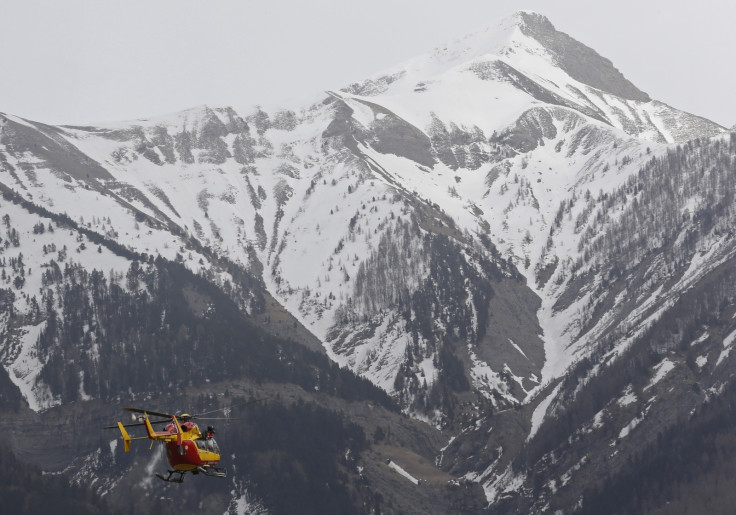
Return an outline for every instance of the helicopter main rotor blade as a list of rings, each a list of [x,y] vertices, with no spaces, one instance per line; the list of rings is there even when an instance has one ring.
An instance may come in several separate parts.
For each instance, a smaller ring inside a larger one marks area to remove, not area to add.
[[[153,416],[162,417],[170,420],[175,417],[179,420],[185,420],[196,419],[203,415],[205,415],[237,407],[241,407],[267,400],[269,399],[266,397],[257,399],[233,406],[229,406],[202,413],[186,416],[170,414],[135,408],[130,407],[122,408],[126,411]],[[131,424],[127,425],[124,425],[124,427],[139,425],[144,425],[142,424]],[[168,420],[164,420],[151,423],[155,423],[168,422]],[[221,418],[224,420],[236,420],[231,418]],[[116,428],[116,426],[110,428]]]
[[[145,425],[144,421],[143,423],[137,423],[123,424],[123,427],[132,427],[143,426]],[[149,421],[152,425],[159,424],[167,423],[171,423],[171,420],[158,420],[156,421]],[[113,426],[106,426],[102,428],[104,429],[118,429],[117,425]]]
[[[260,402],[268,400],[268,396],[263,398],[257,399],[249,401],[248,402],[236,405],[228,406],[210,411],[197,414],[191,416],[191,418],[198,418],[202,415],[206,415],[212,413],[216,413],[216,412],[237,407],[241,407]]]
[[[234,418],[226,417],[197,417],[197,420],[243,420],[243,418],[241,417]]]
[[[145,414],[161,417],[168,418],[170,419],[177,415],[162,413],[146,410],[135,408],[122,408],[127,411],[136,413]]]

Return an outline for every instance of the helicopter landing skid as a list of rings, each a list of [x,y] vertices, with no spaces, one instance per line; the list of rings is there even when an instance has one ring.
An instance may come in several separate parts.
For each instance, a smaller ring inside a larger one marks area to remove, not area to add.
[[[154,474],[160,479],[167,482],[182,483],[184,478],[185,471],[169,470],[168,472],[168,476],[164,478],[164,474],[159,473]],[[178,477],[171,477],[176,474],[178,474]]]
[[[226,477],[226,471],[224,468],[206,467],[198,467],[196,472],[200,472],[205,475],[212,477],[222,477],[222,478]]]

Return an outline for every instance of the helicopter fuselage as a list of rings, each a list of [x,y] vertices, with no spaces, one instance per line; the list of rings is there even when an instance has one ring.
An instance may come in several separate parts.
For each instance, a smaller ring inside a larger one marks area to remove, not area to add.
[[[213,437],[205,438],[201,433],[197,425],[191,422],[181,423],[181,441],[178,439],[166,442],[166,453],[169,463],[174,470],[194,470],[201,467],[214,466],[220,461],[219,447]],[[177,428],[171,423],[164,429],[172,435],[177,435]]]

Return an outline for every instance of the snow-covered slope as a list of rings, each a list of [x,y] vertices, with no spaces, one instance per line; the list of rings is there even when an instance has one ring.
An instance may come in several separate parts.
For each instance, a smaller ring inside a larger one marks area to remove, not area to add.
[[[637,345],[687,296],[734,259],[731,229],[732,140],[723,127],[652,99],[628,81],[610,61],[555,28],[542,15],[521,11],[497,24],[338,91],[328,91],[322,101],[297,111],[239,111],[202,106],[164,117],[93,127],[50,126],[0,114],[0,184],[11,194],[140,255],[175,260],[224,290],[247,313],[270,320],[269,311],[253,288],[264,289],[319,340],[329,357],[386,389],[415,417],[462,432],[456,446],[495,424],[487,413],[526,406],[510,414],[530,430],[491,463],[486,453],[468,461],[461,473],[483,484],[490,501],[525,480],[509,467],[514,446],[537,445],[545,422],[565,411],[587,384]],[[33,409],[42,410],[57,402],[35,375],[41,359],[35,341],[45,322],[29,300],[45,291],[35,280],[13,285],[18,274],[11,226],[6,224],[4,258],[16,262],[7,290],[16,294],[9,304],[22,321],[3,319],[2,363]],[[123,272],[131,262],[95,249],[75,232],[33,233],[37,219],[25,215],[17,203],[2,204],[22,239],[24,266],[49,267],[43,248],[67,246],[85,266]],[[682,362],[658,360],[649,391],[677,376]],[[587,434],[604,426],[605,413],[625,413],[629,403],[623,400],[601,410],[580,430]],[[699,370],[730,366],[730,338],[718,356],[698,355]],[[643,412],[616,429],[621,440],[633,433],[658,406],[654,399]],[[587,466],[582,462],[569,465],[570,476]]]
[[[339,92],[330,92],[325,101],[297,112],[266,113],[259,109],[247,114],[204,106],[159,119],[127,122],[104,127],[52,127],[7,116],[2,120],[4,184],[51,211],[65,214],[137,251],[181,261],[200,274],[217,268],[218,283],[238,287],[232,276],[212,264],[218,255],[254,274],[278,300],[322,341],[331,357],[393,392],[426,390],[440,374],[439,350],[445,338],[466,342],[451,353],[472,366],[474,387],[508,401],[521,400],[536,386],[563,373],[576,356],[564,349],[573,343],[575,317],[556,315],[552,308],[564,283],[561,266],[545,290],[535,277],[554,263],[575,262],[581,254],[556,218],[566,201],[619,187],[651,155],[665,150],[664,143],[721,132],[721,127],[653,101],[628,82],[606,59],[554,28],[540,15],[522,11],[500,23]],[[518,268],[528,279],[527,284],[542,297],[540,324],[547,346],[532,332],[509,329],[502,339],[487,336],[487,311],[494,275],[512,277]],[[454,279],[467,282],[454,311],[443,318],[434,310],[417,315],[414,297],[427,300],[427,277],[440,261],[427,238],[446,238],[444,250],[462,261]],[[418,316],[429,316],[436,320],[422,331],[412,327]],[[494,356],[511,354],[517,358],[495,363]],[[111,223],[100,223],[102,212]]]
[[[557,31],[545,17],[535,13],[521,11],[497,24],[441,47],[364,81],[345,88],[345,93],[371,97],[372,101],[383,105],[418,127],[428,127],[433,113],[446,123],[452,122],[461,127],[480,127],[487,135],[516,121],[523,112],[535,105],[556,105],[568,107],[640,138],[661,142],[685,141],[698,136],[713,135],[724,131],[723,127],[700,117],[679,111],[654,100],[631,84],[608,60],[566,34]]]

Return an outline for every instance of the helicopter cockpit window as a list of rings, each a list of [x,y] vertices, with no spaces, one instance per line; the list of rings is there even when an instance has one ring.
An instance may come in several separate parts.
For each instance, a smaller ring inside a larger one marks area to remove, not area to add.
[[[208,439],[199,439],[195,441],[199,449],[217,453],[219,454],[220,452],[219,448],[216,442],[213,438]]]

